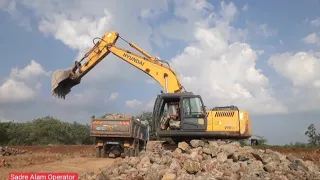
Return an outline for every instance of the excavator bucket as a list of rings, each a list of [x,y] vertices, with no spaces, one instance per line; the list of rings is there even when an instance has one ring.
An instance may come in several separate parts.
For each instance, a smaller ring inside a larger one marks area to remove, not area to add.
[[[65,96],[70,92],[72,87],[80,83],[80,80],[77,78],[73,76],[72,70],[58,70],[54,72],[52,76],[52,85],[51,83],[52,89],[52,95],[57,97],[65,99]]]

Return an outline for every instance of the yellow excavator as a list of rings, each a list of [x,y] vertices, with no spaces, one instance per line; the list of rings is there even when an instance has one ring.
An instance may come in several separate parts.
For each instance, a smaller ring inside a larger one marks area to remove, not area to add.
[[[197,95],[191,92],[187,92],[181,84],[179,79],[175,72],[171,69],[169,63],[150,55],[133,43],[131,43],[120,37],[119,33],[115,31],[108,31],[100,38],[94,38],[94,46],[84,56],[80,61],[76,61],[74,65],[69,69],[65,70],[57,70],[52,77],[52,95],[65,100],[65,96],[71,91],[71,88],[80,83],[82,78],[111,52],[118,57],[151,77],[161,85],[165,92],[162,91],[157,97],[154,104],[151,128],[159,138],[169,138],[176,142],[194,139],[247,139],[252,136],[251,121],[248,113],[243,110],[239,110],[237,106],[215,107],[207,111],[200,95]],[[119,38],[123,40],[143,55],[139,55],[124,49],[119,48],[115,44]]]

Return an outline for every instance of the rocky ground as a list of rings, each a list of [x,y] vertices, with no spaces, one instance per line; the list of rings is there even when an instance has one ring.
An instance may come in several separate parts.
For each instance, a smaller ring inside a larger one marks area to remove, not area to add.
[[[0,156],[7,156],[21,154],[23,154],[27,151],[23,150],[17,149],[16,148],[12,148],[7,146],[3,147],[0,146]]]
[[[20,154],[24,154],[26,151],[13,148],[7,146],[3,147],[0,146],[0,156],[11,156]],[[9,163],[4,159],[0,159],[0,167],[10,167],[10,163]]]
[[[138,157],[134,157],[122,159],[117,159],[114,164],[106,169],[102,169],[97,173],[92,172],[81,174],[81,179],[105,179],[124,180],[128,179],[135,180],[193,180],[260,180],[295,180],[304,179],[313,180],[320,179],[320,167],[313,162],[308,160],[305,161],[291,154],[285,155],[270,149],[253,149],[250,147],[241,147],[239,143],[235,142],[228,144],[222,141],[218,141],[204,142],[200,140],[193,140],[190,147],[186,142],[181,142],[176,150],[172,152],[166,151],[157,154],[143,153]]]
[[[222,179],[233,179],[230,177],[243,175],[242,179],[250,179],[246,176],[253,176],[254,172],[265,176],[278,175],[280,179],[285,179],[284,176],[289,179],[296,174],[302,176],[300,179],[306,179],[307,175],[312,175],[312,169],[303,169],[304,165],[309,165],[311,161],[320,166],[320,149],[273,147],[271,148],[274,152],[265,149],[261,151],[247,147],[242,149],[236,145],[231,147],[236,151],[230,156],[224,152],[231,153],[225,149],[226,146],[216,142],[218,146],[213,152],[211,148],[215,147],[215,143],[211,141],[211,144],[204,145],[197,149],[193,147],[186,151],[182,151],[184,143],[179,145],[181,148],[172,153],[167,152],[159,154],[141,154],[140,158],[112,159],[104,158],[96,159],[94,156],[94,145],[84,146],[85,145],[74,146],[25,146],[1,147],[0,162],[4,160],[7,166],[0,167],[0,180],[8,179],[8,172],[77,172],[83,174],[82,179],[102,179],[107,176],[114,180],[117,173],[121,178],[132,176],[138,176],[145,179],[155,176],[159,172],[160,177],[157,179],[179,179],[196,177],[199,179],[208,173],[208,169],[213,169],[208,177],[212,178],[222,173],[226,173]],[[273,164],[269,162],[265,164],[269,159],[265,157],[278,157],[276,152],[280,152],[281,160]],[[185,168],[190,168],[189,165],[196,170],[201,168],[201,172],[193,174],[188,172]],[[263,161],[257,160],[253,153],[263,156]],[[278,167],[276,172],[268,172],[268,168],[277,167]],[[222,163],[221,160],[225,159],[225,156],[220,154],[218,159],[217,156],[221,152],[227,156],[227,160]],[[282,168],[284,168],[293,175],[285,175]],[[292,157],[297,157],[298,160],[290,162]],[[238,154],[238,159],[235,163],[231,157],[235,158]],[[235,172],[228,169],[235,170],[240,164],[240,168]],[[163,169],[170,169],[170,166],[175,167],[168,171]],[[228,175],[228,172],[232,172],[232,176]],[[246,157],[250,159],[240,159]],[[318,178],[308,178],[313,180]],[[298,166],[297,170],[293,169]],[[264,179],[263,176],[259,178]],[[11,149],[10,153],[7,152]],[[254,169],[254,171],[249,170]]]

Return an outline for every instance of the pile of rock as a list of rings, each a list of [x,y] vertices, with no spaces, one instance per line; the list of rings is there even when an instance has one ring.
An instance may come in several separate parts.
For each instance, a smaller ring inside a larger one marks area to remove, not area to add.
[[[110,114],[105,116],[104,118],[108,120],[131,120],[132,116],[128,114],[121,114],[117,113],[119,114]]]
[[[22,154],[27,153],[23,150],[15,149],[16,148],[11,148],[7,146],[3,147],[0,146],[0,156],[10,156],[20,154]]]
[[[206,142],[199,140],[192,140],[189,145],[185,142],[178,143],[178,147],[174,152],[164,151],[159,154],[143,153],[138,157],[127,157],[123,159],[117,159],[113,165],[97,174],[91,173],[82,175],[81,179],[105,179],[124,180],[128,179],[135,180],[194,180],[234,180],[247,180],[251,179],[258,180],[271,180],[275,179],[284,180],[290,179],[294,180],[305,179],[320,180],[320,168],[315,165],[310,161],[304,161],[290,155],[286,156],[271,150],[265,150],[253,149],[250,147],[241,147],[239,143],[235,142],[228,143],[221,141],[214,141]]]

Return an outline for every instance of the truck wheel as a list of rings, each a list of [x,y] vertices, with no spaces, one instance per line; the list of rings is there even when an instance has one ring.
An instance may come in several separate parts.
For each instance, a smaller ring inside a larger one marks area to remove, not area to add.
[[[101,151],[100,147],[97,147],[95,150],[95,154],[96,158],[100,158],[101,156]]]
[[[133,148],[129,148],[129,157],[134,157],[135,153]]]

